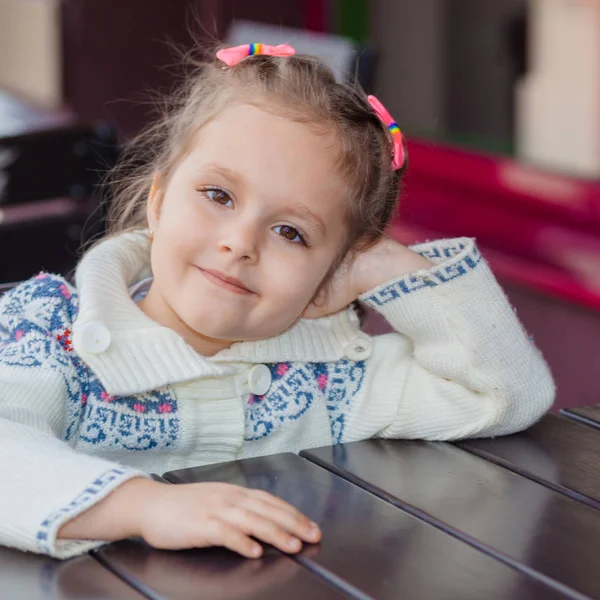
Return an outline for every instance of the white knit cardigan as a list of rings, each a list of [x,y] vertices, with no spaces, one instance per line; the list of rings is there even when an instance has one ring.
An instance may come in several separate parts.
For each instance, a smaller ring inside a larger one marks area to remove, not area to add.
[[[554,401],[554,385],[546,364],[523,329],[472,239],[430,242],[413,248],[433,262],[434,266],[386,283],[359,298],[385,316],[397,333],[371,337],[361,331],[353,309],[316,320],[302,320],[276,338],[237,343],[209,358],[197,354],[179,335],[149,319],[131,299],[128,288],[150,274],[148,233],[134,232],[105,241],[87,253],[78,267],[75,288],[56,275],[41,274],[0,298],[0,544],[65,558],[87,551],[103,542],[54,539],[61,524],[97,503],[130,477],[185,467],[377,437],[440,440],[509,434],[527,427],[541,417]],[[252,393],[258,372],[266,394]]]

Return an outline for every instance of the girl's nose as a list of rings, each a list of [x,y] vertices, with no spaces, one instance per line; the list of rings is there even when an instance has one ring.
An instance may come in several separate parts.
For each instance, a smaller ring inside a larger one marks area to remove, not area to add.
[[[243,260],[249,262],[254,262],[258,259],[260,236],[256,227],[249,225],[240,225],[236,227],[230,227],[223,231],[218,243],[219,251],[231,254],[235,260]]]

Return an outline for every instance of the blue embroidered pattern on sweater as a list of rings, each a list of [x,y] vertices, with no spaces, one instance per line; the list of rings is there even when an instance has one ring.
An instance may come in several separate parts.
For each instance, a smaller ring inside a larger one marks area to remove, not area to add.
[[[343,360],[335,363],[328,364],[329,374],[326,390],[326,399],[332,434],[333,442],[337,444],[342,442],[345,429],[346,420],[352,400],[362,386],[366,368],[365,360],[356,362],[348,360]]]
[[[84,406],[82,418],[78,430],[78,445],[129,450],[147,450],[173,447],[177,441],[180,430],[176,399],[168,387],[133,396],[115,397],[109,395],[97,379],[91,375],[84,379],[81,401]]]
[[[483,258],[474,244],[465,255],[459,260],[450,264],[441,264],[434,267],[424,274],[414,273],[409,274],[375,291],[365,299],[365,303],[375,306],[382,306],[403,296],[427,287],[435,287],[464,275],[473,270]],[[434,261],[447,260],[457,255],[465,249],[465,244],[460,243],[454,246],[438,247],[431,247],[418,251],[421,255]]]
[[[62,351],[58,338],[67,329],[77,313],[78,306],[77,299],[68,285],[62,278],[44,274],[40,274],[7,293],[0,300],[0,327],[9,334],[0,350],[0,365],[30,368],[34,367],[58,371],[64,380],[69,400],[67,407],[67,417],[69,421],[78,418],[77,401],[80,394],[80,382],[71,359],[66,352]]]
[[[67,389],[66,426],[63,439],[72,445],[94,451],[109,449],[136,450],[156,450],[174,446],[179,436],[180,426],[176,399],[168,387],[129,397],[114,397],[109,395],[95,375],[78,357],[71,347],[70,328],[77,314],[78,306],[77,293],[60,277],[41,274],[4,295],[0,302],[0,326],[4,332],[4,345],[0,347],[0,365],[45,368],[60,371]]]
[[[6,345],[0,347],[0,365],[56,369],[62,376],[67,390],[66,423],[63,439],[74,447],[94,452],[108,449],[125,450],[156,450],[175,447],[179,436],[180,423],[176,398],[169,387],[138,395],[123,397],[111,397],[89,367],[79,360],[71,345],[70,328],[79,310],[77,293],[60,277],[42,274],[8,293],[0,301],[0,325]],[[366,363],[343,360],[330,363],[276,363],[271,365],[272,385],[266,397],[251,396],[245,411],[245,440],[250,441],[263,439],[289,422],[298,420],[318,400],[327,406],[333,441],[337,443],[343,439],[346,417],[352,400],[362,385]]]
[[[76,514],[82,506],[90,506],[94,503],[94,499],[105,487],[109,485],[118,478],[125,474],[125,471],[120,469],[111,469],[96,479],[86,488],[72,501],[64,507],[60,508],[43,520],[36,535],[36,546],[40,553],[48,554],[51,550],[51,544],[49,543],[50,531],[53,525],[64,516]]]
[[[245,413],[245,441],[256,441],[266,437],[286,424],[299,418],[318,400],[324,401],[328,410],[333,442],[338,443],[342,441],[345,428],[345,420],[351,403],[363,382],[366,366],[365,361],[342,360],[334,363],[276,363],[268,365],[271,371],[272,381],[269,391],[263,396],[251,395]]]

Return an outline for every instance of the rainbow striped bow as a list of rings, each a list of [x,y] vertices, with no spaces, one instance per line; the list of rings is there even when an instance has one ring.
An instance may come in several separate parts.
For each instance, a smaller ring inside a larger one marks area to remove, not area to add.
[[[405,164],[405,155],[403,143],[403,137],[399,127],[390,114],[380,101],[374,95],[369,95],[368,98],[369,103],[378,117],[390,132],[393,139],[394,149],[392,163],[392,167],[395,171],[399,169]]]
[[[281,44],[276,46],[272,46],[260,43],[246,44],[219,50],[215,56],[230,67],[235,65],[246,57],[260,54],[283,57],[294,55],[296,52],[294,48],[287,44]]]

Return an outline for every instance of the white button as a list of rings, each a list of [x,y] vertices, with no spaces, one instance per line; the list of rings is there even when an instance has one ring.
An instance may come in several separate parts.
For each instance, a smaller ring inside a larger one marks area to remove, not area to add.
[[[92,354],[99,354],[105,351],[109,348],[111,341],[110,331],[105,326],[100,323],[95,322],[91,322],[81,326],[75,333],[76,338],[75,343],[76,345],[80,344],[83,350]]]
[[[349,360],[360,361],[369,358],[372,352],[372,344],[370,340],[365,338],[356,338],[344,348],[344,354]]]
[[[351,323],[355,325],[359,325],[360,324],[360,320],[355,308],[353,306],[349,311],[349,318]]]
[[[258,364],[251,368],[248,377],[248,382],[251,394],[260,396],[266,394],[271,384],[272,379],[270,370],[266,365]]]

